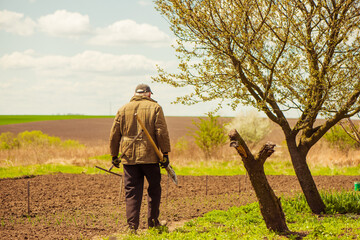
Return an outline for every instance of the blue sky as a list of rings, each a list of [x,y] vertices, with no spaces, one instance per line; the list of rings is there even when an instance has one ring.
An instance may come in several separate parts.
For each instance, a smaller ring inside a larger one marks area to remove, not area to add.
[[[177,97],[189,93],[189,89],[176,89],[168,85],[151,82],[151,77],[156,75],[156,63],[169,71],[176,71],[177,61],[174,50],[171,46],[174,42],[174,38],[165,19],[155,9],[151,0],[50,0],[0,0],[0,115],[11,114],[61,114],[114,115],[118,108],[129,101],[137,84],[146,83],[150,85],[154,93],[153,98],[159,102],[167,116],[201,116],[214,109],[216,104],[198,104],[193,106],[175,105],[170,103]],[[222,116],[235,116],[237,113],[228,108],[224,108],[217,113]]]

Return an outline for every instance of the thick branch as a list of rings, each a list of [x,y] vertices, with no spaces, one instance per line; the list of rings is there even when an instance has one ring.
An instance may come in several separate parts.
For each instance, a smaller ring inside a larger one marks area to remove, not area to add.
[[[277,145],[269,142],[267,142],[261,149],[258,154],[258,155],[255,159],[263,163],[264,164],[267,158],[268,158],[275,152],[274,147]]]
[[[229,133],[228,135],[230,140],[230,147],[234,147],[242,158],[242,159],[246,159],[249,157],[247,156],[252,156],[252,154],[248,148],[245,142],[239,134],[236,129],[232,129]]]
[[[255,158],[254,157],[247,146],[245,142],[237,131],[236,129],[232,129],[229,133],[228,135],[230,140],[230,147],[234,147],[242,158],[244,162],[246,169],[248,164],[253,164],[256,162],[260,163],[261,166],[265,163],[266,159],[270,157],[275,150],[274,151],[275,144],[269,142],[264,145],[259,152]]]

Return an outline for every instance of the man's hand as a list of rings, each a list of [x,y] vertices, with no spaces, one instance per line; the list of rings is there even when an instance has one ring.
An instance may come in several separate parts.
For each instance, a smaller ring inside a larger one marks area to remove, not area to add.
[[[117,156],[112,156],[112,163],[115,167],[119,168],[119,163],[120,165],[121,161]]]
[[[160,165],[162,168],[166,168],[169,164],[169,158],[168,153],[163,153],[163,159],[164,160],[160,161]]]

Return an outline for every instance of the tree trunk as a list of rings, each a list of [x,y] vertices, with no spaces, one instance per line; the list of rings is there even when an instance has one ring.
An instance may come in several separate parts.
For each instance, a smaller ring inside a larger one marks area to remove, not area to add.
[[[275,145],[273,144],[268,144],[264,145],[262,149],[259,153],[256,158],[252,155],[244,141],[235,129],[229,132],[229,137],[231,142],[230,146],[235,148],[241,157],[245,167],[249,175],[250,180],[253,187],[255,191],[257,198],[259,202],[261,213],[268,229],[279,232],[288,232],[289,230],[286,224],[285,217],[281,204],[280,199],[276,197],[274,192],[269,184],[265,174],[263,166],[266,160],[274,151],[273,149]]]
[[[285,232],[289,230],[286,224],[285,216],[282,209],[280,199],[277,197],[269,184],[264,171],[263,166],[257,163],[250,167],[248,166],[247,170],[249,174],[250,181],[254,189],[258,200],[261,212],[267,227],[269,229],[280,232]]]
[[[296,145],[296,139],[287,139],[287,143],[292,162],[295,172],[299,182],[308,204],[312,212],[316,214],[319,214],[325,211],[325,205],[322,200],[313,178],[306,162],[306,154],[302,154]]]

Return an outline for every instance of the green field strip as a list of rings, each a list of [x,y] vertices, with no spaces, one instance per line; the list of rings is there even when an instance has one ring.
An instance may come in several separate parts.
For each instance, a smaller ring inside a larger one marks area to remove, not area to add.
[[[0,115],[0,125],[16,124],[20,123],[35,122],[40,121],[59,120],[80,119],[102,118],[114,118],[114,116],[102,115]]]

